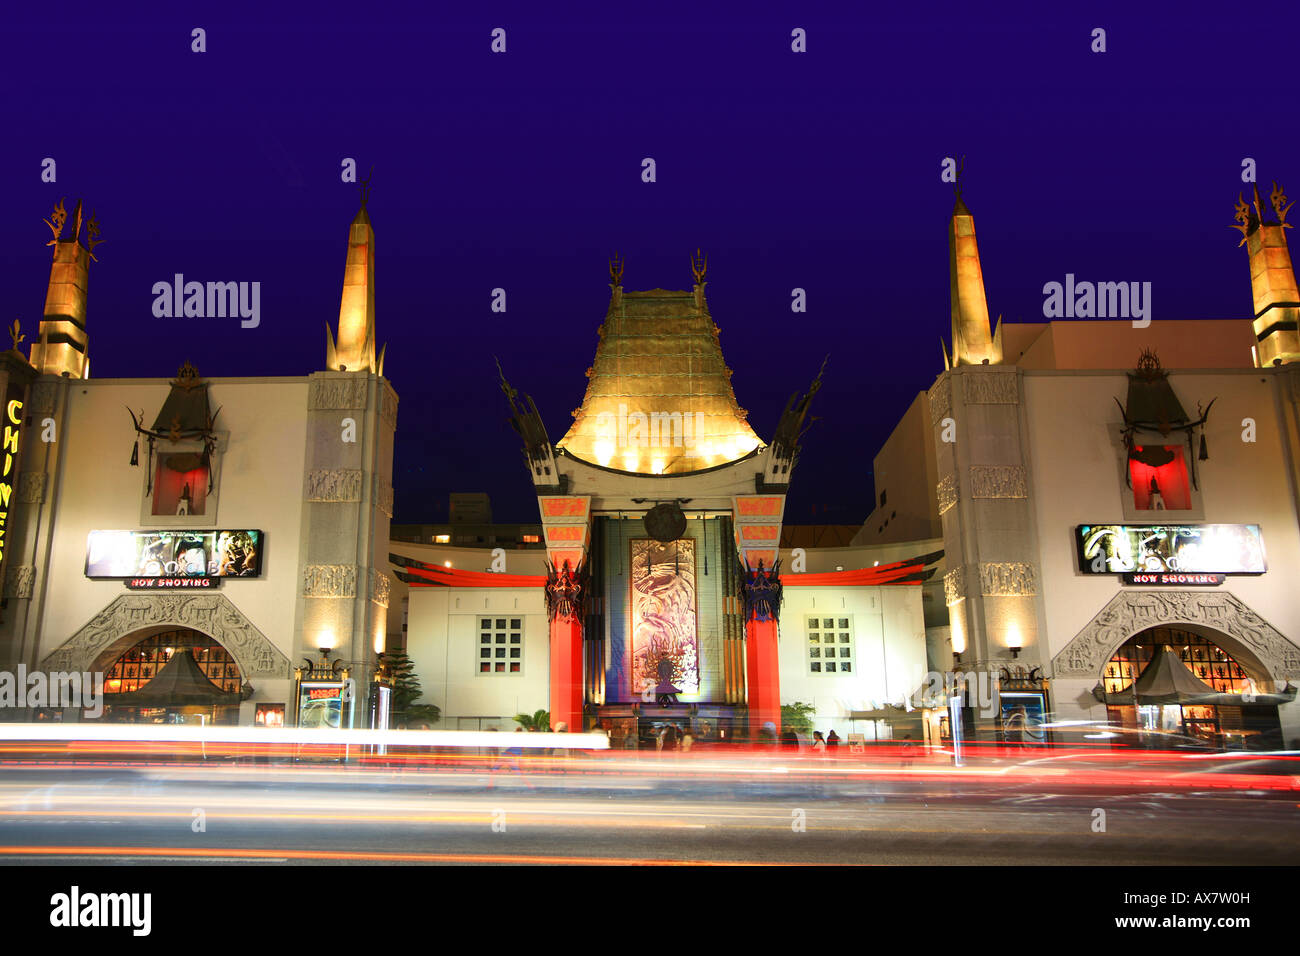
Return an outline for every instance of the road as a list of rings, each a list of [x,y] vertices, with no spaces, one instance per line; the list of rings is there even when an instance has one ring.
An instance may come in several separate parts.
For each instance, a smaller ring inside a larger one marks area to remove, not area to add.
[[[542,774],[414,768],[399,770],[345,766],[80,765],[0,764],[0,860],[12,864],[727,864],[1198,865],[1293,864],[1300,833],[1296,791],[1107,785],[1092,783],[1088,773],[1045,780],[943,772],[943,768],[878,774],[834,774],[704,768],[681,772],[669,763]]]

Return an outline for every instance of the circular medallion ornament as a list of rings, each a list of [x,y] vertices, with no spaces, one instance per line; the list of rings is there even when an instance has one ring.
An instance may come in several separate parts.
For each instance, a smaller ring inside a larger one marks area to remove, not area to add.
[[[675,502],[659,503],[645,515],[644,524],[647,533],[657,541],[666,543],[678,540],[686,532],[687,520],[679,505]]]

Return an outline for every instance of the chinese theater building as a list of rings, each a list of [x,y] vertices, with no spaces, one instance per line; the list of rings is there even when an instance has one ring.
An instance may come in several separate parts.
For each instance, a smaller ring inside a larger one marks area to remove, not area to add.
[[[1237,205],[1254,298],[1253,319],[1134,322],[1113,307],[1128,283],[1097,283],[1094,318],[990,326],[972,215],[959,197],[949,225],[953,333],[945,370],[909,410],[877,460],[887,462],[878,503],[854,543],[899,543],[918,530],[941,528],[951,644],[939,658],[951,673],[987,672],[1001,677],[1002,698],[992,721],[967,710],[970,722],[994,733],[1010,713],[1118,723],[1139,731],[1162,731],[1236,747],[1298,746],[1300,719],[1293,683],[1300,682],[1300,606],[1294,595],[1300,561],[1300,296],[1283,229],[1289,205],[1277,186],[1268,198]],[[1076,293],[1092,302],[1091,282]]]
[[[337,337],[327,328],[326,370],[298,377],[205,379],[187,362],[174,380],[89,378],[88,274],[99,232],[95,222],[83,223],[80,202],[70,218],[59,204],[52,222],[54,257],[39,335],[27,358],[14,349],[0,357],[0,385],[7,397],[5,474],[0,488],[4,601],[0,613],[0,670],[104,673],[107,720],[291,725],[300,718],[336,726],[365,726],[383,695],[373,680],[386,631],[388,529],[392,511],[391,475],[397,399],[375,350],[374,239],[364,199],[351,225]],[[178,316],[193,313],[236,314],[212,309],[227,283],[191,283],[175,290]],[[33,713],[20,707],[9,716],[78,719],[77,709]],[[343,693],[345,673],[357,693]]]
[[[692,290],[624,291],[621,261],[611,267],[612,293],[584,398],[567,433],[553,444],[532,401],[502,381],[538,500],[546,553],[489,552],[393,543],[393,562],[407,592],[407,646],[429,699],[441,707],[448,727],[511,726],[510,715],[548,709],[552,725],[575,731],[601,725],[616,747],[633,747],[669,722],[708,740],[780,729],[782,703],[813,703],[819,729],[851,730],[851,715],[920,685],[927,667],[920,586],[940,556],[908,547],[845,548],[780,554],[781,529],[802,423],[821,380],[791,399],[769,443],[760,439],[737,403],[705,294],[705,261],[695,259]]]

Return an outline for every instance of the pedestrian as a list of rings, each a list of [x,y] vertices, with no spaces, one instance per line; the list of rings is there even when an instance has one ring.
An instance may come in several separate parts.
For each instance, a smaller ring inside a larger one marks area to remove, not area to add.
[[[826,738],[826,746],[828,750],[831,750],[838,747],[841,738],[836,733],[833,728],[831,728]]]
[[[813,736],[815,738],[811,749],[815,752],[824,752],[826,749],[826,742],[821,731],[814,731]]]
[[[676,726],[670,723],[665,727],[664,742],[664,750],[669,751],[677,750],[678,740],[678,732]]]
[[[664,748],[666,731],[666,727],[660,727],[654,734],[656,751],[661,753]]]
[[[800,746],[798,736],[792,729],[788,729],[782,734],[781,741],[782,750],[793,753],[798,753]]]
[[[681,748],[682,752],[689,752],[694,744],[695,739],[688,725],[681,736]]]
[[[910,734],[904,736],[901,745],[902,767],[907,768],[911,767],[913,755],[913,742]]]

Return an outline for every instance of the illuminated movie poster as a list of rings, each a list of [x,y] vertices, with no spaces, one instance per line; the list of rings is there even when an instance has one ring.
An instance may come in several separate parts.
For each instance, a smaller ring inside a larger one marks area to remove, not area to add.
[[[338,729],[351,726],[351,709],[345,700],[347,684],[343,681],[304,681],[299,686],[298,727],[309,728]]]
[[[232,577],[260,576],[261,566],[262,532],[254,530],[187,531],[97,531],[89,533],[85,574],[91,578]]]
[[[1255,525],[1081,525],[1075,530],[1081,572],[1104,574],[1121,572],[1261,574],[1267,571],[1260,527]]]
[[[699,656],[697,632],[695,562],[695,541],[686,539],[665,544],[651,539],[632,539],[631,550],[633,692],[640,695],[648,684],[657,688],[660,683],[659,668],[661,660],[672,663],[672,684],[683,694],[699,693]]]

